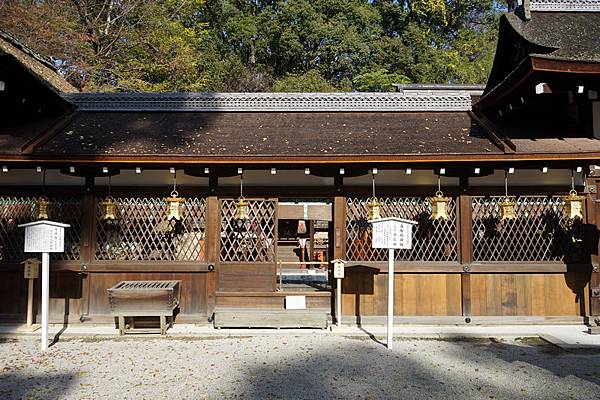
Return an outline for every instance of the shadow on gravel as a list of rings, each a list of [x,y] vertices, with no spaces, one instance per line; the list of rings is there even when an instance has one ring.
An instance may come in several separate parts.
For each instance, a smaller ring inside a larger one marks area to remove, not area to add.
[[[71,374],[33,375],[26,375],[19,372],[5,372],[0,374],[0,399],[58,399],[63,397],[63,396],[75,382],[75,376]]]
[[[280,362],[264,363],[248,370],[246,382],[240,382],[238,394],[240,398],[249,399],[422,399],[482,398],[489,399],[511,399],[524,398],[520,388],[490,380],[482,384],[469,381],[469,377],[462,373],[454,370],[453,365],[440,365],[434,357],[421,360],[419,354],[419,348],[415,346],[413,351],[391,352],[368,339],[363,341],[353,340],[329,351],[317,353],[307,341],[304,354],[291,361],[282,355]],[[463,348],[468,352],[474,345],[467,343],[457,343],[456,347]],[[285,349],[277,349],[273,351],[285,352]],[[455,364],[460,365],[460,359]]]
[[[600,374],[597,372],[600,367],[600,348],[596,347],[595,349],[567,351],[562,349],[539,338],[528,338],[516,339],[523,344],[523,346],[515,345],[510,343],[491,340],[491,345],[487,346],[485,350],[493,352],[496,357],[510,363],[526,363],[538,368],[544,369],[558,377],[563,378],[570,376],[574,376],[580,379],[585,380],[598,386],[598,393],[600,393]],[[568,359],[568,364],[562,361]]]

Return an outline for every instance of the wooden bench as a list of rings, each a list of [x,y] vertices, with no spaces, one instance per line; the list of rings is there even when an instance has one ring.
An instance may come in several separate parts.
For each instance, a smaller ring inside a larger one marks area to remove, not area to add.
[[[166,327],[167,317],[171,317],[169,325],[171,328],[173,324],[173,312],[179,305],[179,295],[180,281],[122,281],[117,284],[108,290],[109,301],[112,315],[118,318],[119,331],[120,335],[124,335],[127,330],[133,328],[133,324],[125,326],[125,318],[142,317],[151,317],[158,316],[160,319],[160,331],[161,335],[166,335]]]

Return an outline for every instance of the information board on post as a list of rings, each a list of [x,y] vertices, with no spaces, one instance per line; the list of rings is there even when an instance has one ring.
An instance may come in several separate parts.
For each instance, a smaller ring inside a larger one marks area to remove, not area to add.
[[[24,225],[25,229],[25,242],[24,253],[59,253],[64,252],[64,228],[63,226],[51,224],[46,220],[44,224],[28,225],[30,226]]]
[[[394,297],[395,274],[394,271],[395,249],[412,249],[412,228],[417,222],[400,218],[392,217],[373,220],[369,221],[373,225],[372,230],[372,247],[376,249],[388,249],[388,304],[387,327],[387,345],[388,349],[392,350],[393,335]]]
[[[41,347],[42,351],[48,350],[48,324],[49,302],[49,270],[50,258],[49,253],[59,253],[64,252],[64,230],[71,225],[62,223],[44,220],[41,220],[19,225],[20,228],[25,228],[24,249],[24,253],[42,253],[42,263],[41,284],[42,288],[41,311],[42,321],[41,340]]]
[[[376,249],[410,249],[412,246],[412,228],[416,223],[416,222],[399,218],[385,218],[383,219],[369,221],[373,223],[372,247]]]

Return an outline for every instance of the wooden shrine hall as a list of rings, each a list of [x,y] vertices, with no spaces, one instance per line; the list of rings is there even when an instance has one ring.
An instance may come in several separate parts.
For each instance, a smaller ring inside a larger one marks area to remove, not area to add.
[[[342,286],[343,323],[383,323],[387,304],[387,251],[371,248],[371,218],[399,217],[419,222],[413,230],[412,249],[396,251],[395,316],[398,323],[587,323],[600,326],[599,224],[600,144],[600,6],[595,2],[530,0],[514,6],[501,18],[497,54],[486,88],[451,85],[399,85],[394,93],[80,93],[61,78],[51,63],[4,31],[0,37],[0,320],[24,321],[27,310],[27,286],[21,262],[36,255],[23,253],[23,232],[17,225],[43,218],[66,223],[65,252],[52,256],[50,284],[50,321],[58,323],[113,323],[107,290],[122,281],[179,281],[178,307],[175,322],[210,323],[220,326],[323,326],[335,320],[336,285],[330,261],[338,258],[347,261]],[[34,299],[39,298],[39,283],[35,282]]]

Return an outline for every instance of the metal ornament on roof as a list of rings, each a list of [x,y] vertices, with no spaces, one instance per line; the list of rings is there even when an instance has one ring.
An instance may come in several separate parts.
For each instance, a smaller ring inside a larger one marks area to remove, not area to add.
[[[507,183],[507,172],[505,169],[505,196],[502,202],[499,203],[500,209],[500,219],[504,221],[507,220],[512,220],[516,219],[515,208],[515,203],[514,199],[508,196]]]
[[[168,211],[167,220],[174,220],[178,221],[182,220],[183,212],[183,205],[185,201],[185,198],[179,197],[179,193],[176,189],[177,180],[176,182],[176,170],[174,176],[174,182],[173,189],[169,196],[166,200],[167,201]]]
[[[372,178],[372,197],[367,201],[368,215],[367,220],[370,221],[374,220],[381,219],[380,208],[381,210],[381,203],[375,195],[375,176],[373,173]]]
[[[430,219],[435,220],[442,219],[446,220],[449,219],[448,210],[448,203],[450,199],[448,197],[444,197],[443,193],[441,190],[440,176],[438,174],[438,190],[435,194],[435,196],[430,199],[432,208]]]
[[[42,178],[42,187],[43,195],[36,200],[34,214],[36,220],[45,220],[49,219],[48,211],[48,207],[50,203],[48,198],[45,196],[46,191],[45,187],[46,179],[46,171],[44,168]]]
[[[564,198],[565,202],[565,217],[570,220],[579,219],[583,219],[583,208],[585,197],[586,196],[578,195],[574,187],[574,182],[573,171],[571,171],[571,184],[572,188],[567,196]]]
[[[118,219],[118,205],[114,198],[112,197],[111,192],[111,176],[108,177],[109,181],[108,196],[102,201],[99,204],[101,208],[101,219],[105,221],[113,221]]]
[[[112,196],[107,196],[104,200],[100,202],[101,210],[102,210],[101,215],[101,219],[106,221],[109,220],[113,221],[118,219],[118,204]]]
[[[243,172],[240,176],[240,195],[235,203],[235,209],[234,220],[237,230],[243,230],[246,226],[247,221],[249,221],[249,202],[244,198],[243,193]]]
[[[49,219],[48,211],[48,207],[50,203],[50,202],[46,196],[42,196],[36,201],[35,206],[35,219],[38,220],[45,220]]]

